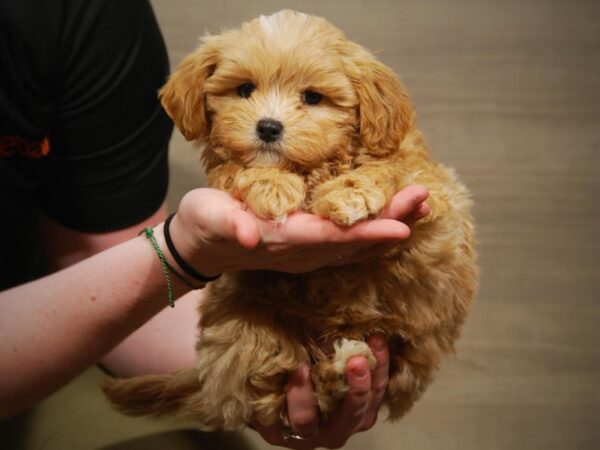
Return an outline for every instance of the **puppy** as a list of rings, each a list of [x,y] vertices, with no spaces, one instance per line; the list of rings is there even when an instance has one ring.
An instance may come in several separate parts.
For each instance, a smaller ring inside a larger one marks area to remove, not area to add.
[[[390,346],[390,379],[385,400],[391,420],[400,418],[427,389],[444,355],[451,352],[476,291],[477,283],[470,195],[452,171],[432,161],[414,121],[414,112],[403,87],[393,72],[325,20],[288,10],[243,24],[239,29],[204,38],[200,48],[185,59],[160,92],[162,104],[186,138],[200,144],[209,184],[242,200],[258,217],[281,222],[294,210],[309,211],[345,227],[378,216],[394,193],[414,182],[429,187],[431,214],[414,225],[410,238],[403,242],[378,246],[377,255],[359,263],[298,274],[263,271],[227,273],[206,288],[206,297],[200,308],[200,338],[197,344],[197,367],[165,376],[147,376],[124,380],[108,380],[104,388],[110,400],[123,411],[135,415],[168,415],[196,420],[204,430],[239,428],[254,418],[267,425],[284,419],[286,375],[309,360],[318,405],[323,416],[336,409],[345,392],[344,367],[350,357],[362,354],[375,361],[364,339],[377,332],[386,336]],[[324,350],[323,342],[335,342],[333,354]]]

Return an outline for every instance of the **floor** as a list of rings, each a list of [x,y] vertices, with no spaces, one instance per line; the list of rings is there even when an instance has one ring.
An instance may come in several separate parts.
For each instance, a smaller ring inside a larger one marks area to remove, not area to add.
[[[381,422],[372,431],[355,436],[346,449],[594,449],[600,446],[600,222],[600,2],[593,1],[484,0],[374,1],[235,1],[153,0],[174,65],[196,45],[197,37],[285,7],[323,16],[345,31],[350,38],[377,52],[381,60],[393,68],[405,82],[418,112],[418,121],[436,158],[456,168],[475,196],[482,278],[479,296],[468,321],[456,357],[447,361],[436,383],[403,422],[396,424]],[[197,154],[176,135],[173,147],[173,184],[169,199],[175,205],[181,193],[202,181],[195,164]],[[258,448],[269,448],[256,439]]]

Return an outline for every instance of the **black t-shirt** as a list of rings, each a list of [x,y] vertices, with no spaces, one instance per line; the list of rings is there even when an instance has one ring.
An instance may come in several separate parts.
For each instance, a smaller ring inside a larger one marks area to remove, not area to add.
[[[29,186],[34,199],[46,214],[68,227],[83,231],[96,232],[116,230],[139,222],[154,213],[165,198],[168,180],[167,151],[172,125],[158,102],[157,91],[168,75],[168,61],[164,44],[150,4],[144,0],[0,0],[0,164],[6,173],[7,167]],[[0,181],[0,189],[13,188],[4,176]]]

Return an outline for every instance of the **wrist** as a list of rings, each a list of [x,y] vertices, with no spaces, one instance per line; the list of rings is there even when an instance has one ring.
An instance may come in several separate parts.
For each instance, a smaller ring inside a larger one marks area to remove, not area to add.
[[[161,236],[165,244],[172,267],[178,269],[178,273],[182,275],[185,279],[198,285],[204,286],[207,283],[214,280],[220,276],[222,271],[215,267],[211,258],[206,258],[206,253],[202,250],[207,250],[208,244],[201,241],[190,240],[189,237],[194,237],[195,233],[187,232],[176,213],[172,213],[161,226],[162,230]]]

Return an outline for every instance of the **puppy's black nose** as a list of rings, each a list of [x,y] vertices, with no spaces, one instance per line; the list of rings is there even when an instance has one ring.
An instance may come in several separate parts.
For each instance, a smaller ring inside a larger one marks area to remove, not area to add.
[[[283,130],[283,124],[279,121],[271,119],[261,119],[258,123],[256,129],[258,135],[261,140],[268,143],[276,141],[281,135]]]

